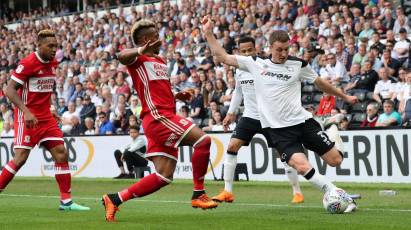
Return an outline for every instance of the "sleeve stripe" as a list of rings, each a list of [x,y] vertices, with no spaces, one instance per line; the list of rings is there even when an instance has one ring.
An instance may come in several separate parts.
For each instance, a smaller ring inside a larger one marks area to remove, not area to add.
[[[16,75],[12,75],[11,78],[13,80],[22,85],[24,85],[24,81],[23,81],[15,76]]]

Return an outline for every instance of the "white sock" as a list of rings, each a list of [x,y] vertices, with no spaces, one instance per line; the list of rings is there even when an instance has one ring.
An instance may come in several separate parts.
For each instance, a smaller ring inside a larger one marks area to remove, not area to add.
[[[286,174],[289,180],[290,185],[292,186],[294,196],[297,193],[301,193],[301,189],[300,188],[298,174],[296,170],[288,165],[286,162],[283,162],[285,169]]]
[[[344,149],[343,142],[339,134],[339,131],[337,125],[334,124],[329,127],[326,132],[328,136],[331,141],[335,142],[335,147],[342,153],[344,153]]]
[[[332,189],[336,188],[336,186],[327,178],[317,172],[316,172],[314,168],[313,168],[307,172],[304,176],[313,186],[320,190],[324,193]]]
[[[237,164],[237,155],[230,154],[226,154],[225,156],[224,167],[224,174],[225,190],[232,193],[234,175],[236,166]]]

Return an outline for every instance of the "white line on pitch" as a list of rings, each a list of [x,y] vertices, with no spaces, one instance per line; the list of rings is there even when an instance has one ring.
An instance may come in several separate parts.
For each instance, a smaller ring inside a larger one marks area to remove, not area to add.
[[[275,204],[252,203],[240,203],[236,202],[231,205],[242,206],[261,206],[266,207],[289,208],[322,208],[322,206],[306,205],[297,205]],[[61,197],[59,196],[37,195],[23,194],[22,194],[0,194],[0,196],[17,197],[26,197],[45,198],[49,198],[58,199]],[[178,203],[187,204],[191,202],[187,201],[183,201],[163,200],[154,200],[138,199],[135,199],[130,201],[139,202],[164,203]],[[360,210],[369,211],[378,211],[399,212],[411,212],[411,209],[392,209],[372,208],[360,208]],[[75,199],[84,200],[99,200],[102,198],[92,197],[75,197]]]

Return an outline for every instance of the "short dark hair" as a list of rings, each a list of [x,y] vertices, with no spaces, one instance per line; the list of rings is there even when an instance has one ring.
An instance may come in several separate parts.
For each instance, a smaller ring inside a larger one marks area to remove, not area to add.
[[[395,104],[392,100],[388,99],[389,100],[386,100],[382,103],[384,104],[388,104],[392,106],[393,108]]]
[[[99,117],[102,116],[106,117],[108,115],[104,112],[100,112],[98,115]]]
[[[269,40],[271,46],[273,43],[278,41],[284,43],[284,42],[288,42],[290,40],[289,36],[287,32],[282,30],[274,30],[271,34]]]
[[[49,29],[45,29],[40,31],[39,31],[37,35],[37,41],[40,42],[46,38],[49,37],[55,37],[55,32],[53,30]]]
[[[140,20],[134,24],[131,30],[131,34],[132,40],[135,45],[137,45],[139,41],[143,34],[146,34],[147,30],[151,28],[156,28],[156,24],[153,21],[145,19],[142,19]]]
[[[238,46],[242,43],[246,43],[251,42],[255,47],[255,39],[251,37],[247,36],[243,36],[239,38],[238,42]]]
[[[131,125],[129,128],[129,130],[134,129],[134,130],[139,131],[140,130],[138,126],[136,125]]]

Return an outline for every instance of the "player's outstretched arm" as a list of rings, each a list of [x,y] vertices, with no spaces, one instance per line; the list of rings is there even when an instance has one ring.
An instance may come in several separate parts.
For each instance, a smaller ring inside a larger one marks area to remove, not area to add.
[[[153,47],[155,47],[162,41],[158,40],[154,41],[149,40],[144,46],[138,47],[137,48],[125,49],[122,51],[120,53],[118,57],[119,62],[124,65],[129,65],[134,63],[137,57],[148,52],[152,52]]]
[[[202,21],[203,26],[202,27],[204,35],[210,48],[212,53],[216,56],[217,60],[225,64],[232,66],[239,67],[238,64],[236,57],[233,55],[229,55],[225,50],[218,42],[215,38],[213,33],[212,30],[213,25],[212,24],[211,17],[209,16],[205,16]]]
[[[321,78],[322,77],[317,77],[314,82],[314,83],[321,91],[341,98],[346,102],[350,104],[354,104],[358,102],[358,98],[356,96],[352,96],[344,94],[342,91],[336,88],[326,81]]]
[[[29,109],[25,106],[17,92],[17,91],[22,85],[13,80],[9,80],[7,85],[6,87],[5,94],[9,100],[23,112],[26,125],[29,128],[33,128],[37,126],[38,122],[37,118],[31,113]]]

